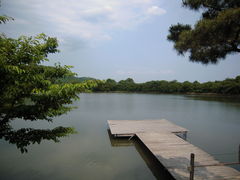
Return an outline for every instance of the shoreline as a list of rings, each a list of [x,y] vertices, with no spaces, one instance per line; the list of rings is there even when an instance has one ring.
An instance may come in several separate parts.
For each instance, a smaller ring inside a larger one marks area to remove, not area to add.
[[[197,93],[193,92],[181,93],[170,93],[154,92],[137,92],[121,91],[93,91],[91,92],[87,92],[90,93],[115,93],[136,94],[155,94],[172,95],[181,95],[196,96],[200,96],[217,97],[231,97],[231,98],[233,97],[240,98],[240,94],[236,94],[230,95],[232,94],[227,94],[211,93]]]

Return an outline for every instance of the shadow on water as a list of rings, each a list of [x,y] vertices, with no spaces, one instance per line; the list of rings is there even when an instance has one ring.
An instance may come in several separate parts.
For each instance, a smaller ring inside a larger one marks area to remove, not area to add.
[[[184,96],[190,99],[196,100],[209,101],[213,101],[227,103],[240,103],[240,96],[229,96],[213,95],[186,95]]]
[[[75,129],[71,127],[65,127],[59,126],[52,129],[28,128],[22,128],[14,129],[12,125],[11,126],[12,121],[18,120],[31,121],[35,121],[39,120],[51,122],[52,120],[51,118],[47,118],[47,114],[52,110],[50,109],[40,111],[35,107],[38,105],[23,105],[14,107],[10,107],[4,104],[0,104],[0,140],[2,139],[6,141],[10,144],[15,144],[18,149],[23,153],[27,153],[28,151],[27,147],[32,144],[40,144],[44,140],[51,140],[55,142],[60,142],[59,138],[67,136],[67,135],[76,133]]]
[[[22,128],[14,131],[10,124],[5,124],[0,126],[0,139],[3,139],[7,141],[11,144],[15,144],[19,150],[23,153],[28,153],[27,146],[38,143],[39,144],[44,140],[51,140],[55,142],[60,142],[58,138],[66,136],[69,134],[75,133],[73,129],[71,128],[64,127],[60,126],[50,130],[51,129],[40,129],[26,128]]]
[[[155,178],[159,180],[174,180],[174,179],[161,163],[159,161],[147,148],[137,137],[132,137],[134,138],[129,139],[129,137],[119,137],[117,138],[113,137],[108,128],[108,134],[111,145],[111,146],[115,147],[130,146],[134,146],[139,154],[146,164],[151,171]]]

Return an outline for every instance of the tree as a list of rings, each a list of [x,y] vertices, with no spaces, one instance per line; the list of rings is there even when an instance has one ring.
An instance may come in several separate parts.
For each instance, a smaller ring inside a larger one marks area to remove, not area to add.
[[[105,84],[106,88],[105,86],[106,90],[107,91],[112,91],[116,90],[117,82],[115,80],[111,79],[107,79]]]
[[[127,78],[126,80],[122,80],[118,82],[117,89],[120,91],[126,91],[133,92],[137,90],[136,84],[135,83],[133,79],[131,78]]]
[[[187,92],[193,92],[193,88],[192,83],[188,81],[184,81],[182,84],[182,92],[186,93]]]
[[[174,42],[174,47],[181,56],[188,52],[190,53],[190,61],[204,63],[202,64],[217,63],[220,59],[224,59],[228,54],[240,53],[240,1],[238,0],[183,0],[183,6],[191,9],[197,11],[201,10],[202,16],[200,20],[196,22],[195,26],[185,25],[181,24],[173,25],[169,28],[169,34],[167,38],[170,41]]]
[[[20,119],[33,121],[38,120],[46,120],[51,122],[53,117],[61,115],[71,110],[73,108],[66,105],[71,103],[78,98],[78,93],[90,88],[96,84],[92,81],[77,84],[67,83],[56,83],[59,78],[70,77],[76,75],[70,71],[71,66],[61,66],[57,64],[54,66],[45,66],[41,64],[45,61],[48,61],[48,55],[54,53],[59,52],[57,39],[49,37],[44,34],[41,34],[34,37],[30,37],[22,36],[17,39],[9,38],[2,34],[0,36],[0,119],[0,139],[4,139],[14,144],[23,152],[27,151],[26,147],[32,143],[39,143],[44,139],[51,140],[58,142],[59,138],[75,132],[73,128],[69,127],[57,127],[51,130],[50,129],[42,130],[44,129],[22,128],[16,131],[11,127],[10,122],[16,118]],[[0,21],[4,22],[1,17]]]
[[[0,18],[0,24],[6,23],[7,21],[14,20],[13,18],[5,15],[1,15]],[[0,8],[1,6],[1,0],[0,1]]]
[[[1,16],[0,17],[0,24],[6,23],[7,21],[14,20],[13,18],[5,15]]]

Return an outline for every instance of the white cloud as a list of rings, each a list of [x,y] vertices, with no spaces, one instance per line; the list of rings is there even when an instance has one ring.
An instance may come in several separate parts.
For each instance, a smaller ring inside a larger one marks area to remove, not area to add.
[[[87,40],[90,39],[107,40],[111,39],[110,31],[117,29],[127,29],[136,27],[136,26],[145,22],[151,18],[151,17],[164,14],[166,11],[158,6],[158,0],[53,0],[49,1],[43,0],[15,0],[15,4],[19,5],[26,10],[26,16],[32,15],[43,21],[47,21],[50,27],[60,33],[77,36],[80,38]]]
[[[163,9],[157,6],[153,6],[147,9],[147,13],[151,15],[161,15],[166,13],[166,10]]]

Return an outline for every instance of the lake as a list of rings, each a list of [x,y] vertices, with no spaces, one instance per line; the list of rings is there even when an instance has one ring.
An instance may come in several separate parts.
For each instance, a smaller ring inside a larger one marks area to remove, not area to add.
[[[97,179],[112,180],[157,179],[168,179],[164,171],[143,146],[136,140],[129,140],[125,139],[119,140],[109,137],[107,120],[116,120],[166,119],[189,130],[187,140],[211,154],[217,159],[223,162],[227,162],[238,161],[238,149],[240,142],[240,100],[235,98],[203,96],[170,95],[154,94],[135,94],[113,93],[91,93],[89,94],[80,94],[80,100],[73,104],[76,108],[67,114],[54,118],[53,123],[43,122],[27,122],[20,120],[16,120],[12,122],[14,128],[28,127],[48,129],[58,126],[74,127],[79,133],[62,138],[60,143],[55,143],[52,141],[42,141],[41,144],[36,144],[28,146],[28,153],[22,154],[15,146],[1,139],[0,142],[0,179],[5,179],[9,180],[14,179],[59,179],[74,179],[93,180]],[[233,167],[240,170],[240,165],[234,165]]]

